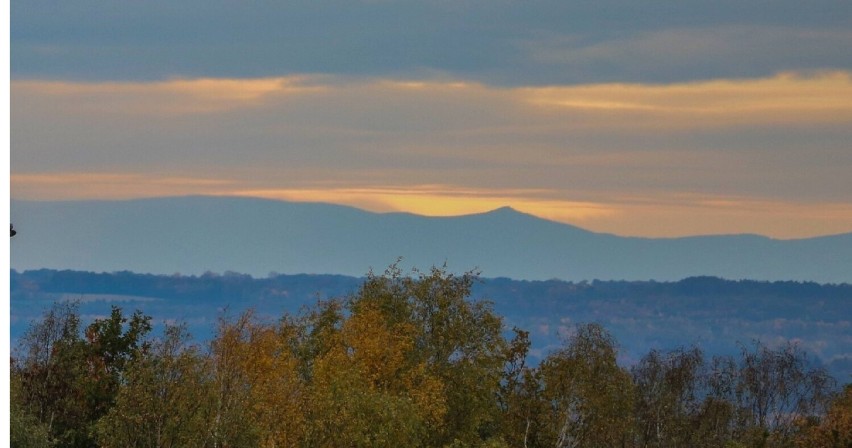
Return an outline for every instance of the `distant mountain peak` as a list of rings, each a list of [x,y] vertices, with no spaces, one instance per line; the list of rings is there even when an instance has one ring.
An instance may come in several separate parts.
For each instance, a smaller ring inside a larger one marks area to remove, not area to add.
[[[524,212],[510,206],[503,206],[486,212],[473,214],[467,216],[479,216],[502,220],[513,220],[521,218],[526,219],[533,219],[537,221],[546,221],[548,220],[526,212]]]
[[[721,236],[659,239],[622,237],[594,232],[505,206],[473,215],[434,217],[400,213],[382,214],[339,205],[315,203],[264,202],[256,199],[195,197],[140,201],[56,202],[10,201],[15,223],[27,231],[15,237],[11,250],[11,267],[18,269],[58,268],[97,271],[129,271],[157,273],[245,272],[254,275],[266,275],[269,271],[362,275],[370,268],[381,268],[402,256],[412,266],[426,267],[446,263],[463,269],[476,266],[487,275],[527,279],[642,279],[671,280],[700,275],[763,280],[806,280],[822,282],[849,282],[852,269],[852,234],[788,241],[746,236]]]
[[[503,206],[496,209],[487,212],[487,214],[526,214],[518,210],[510,206]]]

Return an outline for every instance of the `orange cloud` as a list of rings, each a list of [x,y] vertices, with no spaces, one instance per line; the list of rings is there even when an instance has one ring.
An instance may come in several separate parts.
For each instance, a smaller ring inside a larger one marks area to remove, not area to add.
[[[324,87],[314,84],[304,77],[287,77],[242,79],[203,78],[193,79],[177,79],[155,82],[126,82],[80,83],[60,81],[12,81],[12,88],[17,94],[51,99],[55,104],[73,106],[75,112],[102,112],[144,114],[192,114],[220,112],[259,105],[272,97],[322,92]]]
[[[146,197],[191,195],[198,194],[212,194],[232,183],[226,180],[173,176],[163,176],[128,173],[98,173],[65,172],[61,173],[12,173],[10,177],[11,189],[11,196],[16,199],[29,200],[81,200],[94,199],[98,200],[119,199],[128,199]]]
[[[12,197],[19,199],[106,199],[189,194],[248,195],[291,200],[335,202],[378,211],[404,211],[432,215],[454,215],[486,211],[508,205],[531,214],[613,233],[650,236],[750,232],[787,237],[852,231],[849,197],[849,153],[843,145],[852,123],[852,76],[847,71],[811,74],[780,74],[769,78],[666,84],[605,84],[504,88],[469,82],[331,78],[318,76],[247,79],[181,79],[147,83],[79,83],[36,81],[12,81],[13,168]],[[765,125],[768,138],[737,129]],[[160,171],[138,174],[140,160]],[[692,190],[709,193],[703,196],[681,195]],[[690,138],[671,138],[682,130]],[[109,174],[114,169],[134,174]]]
[[[632,84],[600,84],[519,89],[529,103],[554,113],[569,112],[581,117],[586,116],[593,122],[595,117],[607,119],[596,124],[607,127],[695,128],[772,124],[810,125],[817,123],[844,123],[852,121],[852,76],[846,72],[827,72],[809,75],[782,73],[770,78],[737,80],[728,79],[664,85]]]
[[[785,124],[844,123],[852,120],[852,77],[847,71],[809,74],[783,73],[767,78],[735,80],[729,79],[659,85],[610,83],[540,87],[500,88],[470,82],[448,81],[412,81],[388,79],[337,79],[319,75],[244,79],[176,79],[154,82],[126,82],[80,83],[57,81],[18,80],[11,83],[12,93],[32,100],[36,98],[50,99],[52,104],[76,113],[95,111],[111,113],[182,114],[205,114],[267,104],[273,106],[295,96],[325,95],[323,105],[348,110],[353,106],[369,105],[371,111],[396,109],[408,112],[423,110],[419,115],[450,113],[469,109],[478,113],[468,116],[474,126],[494,126],[487,120],[496,120],[502,126],[540,126],[555,125],[611,129],[644,127],[673,129],[766,124]],[[518,110],[531,115],[523,119]]]

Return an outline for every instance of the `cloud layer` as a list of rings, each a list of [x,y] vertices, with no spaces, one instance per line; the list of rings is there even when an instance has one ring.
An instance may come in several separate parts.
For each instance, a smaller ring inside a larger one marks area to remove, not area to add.
[[[789,237],[852,231],[852,150],[852,6],[837,0],[746,2],[740,0],[644,2],[629,0],[568,1],[560,0],[304,0],[240,4],[230,1],[31,1],[11,3],[11,165],[13,197],[45,199],[130,197],[178,194],[248,194],[299,200],[342,202],[379,211],[402,210],[433,214],[476,212],[502,204],[602,231],[643,235],[750,232]]]
[[[98,80],[157,80],[170,77],[259,78],[304,73],[397,78],[434,77],[437,73],[489,84],[514,85],[572,84],[594,82],[672,82],[717,78],[765,77],[781,71],[821,69],[852,70],[852,10],[846,2],[833,0],[754,2],[685,0],[674,2],[636,2],[632,0],[600,0],[595,2],[480,0],[365,1],[351,0],[256,2],[249,6],[226,1],[169,1],[121,2],[32,0],[11,3],[12,70],[15,78]]]
[[[170,194],[235,194],[348,203],[380,211],[404,210],[430,214],[452,214],[509,205],[552,218],[628,234],[668,234],[751,231],[790,237],[852,230],[852,154],[847,147],[852,138],[852,78],[848,72],[784,73],[764,78],[661,84],[621,83],[509,87],[459,80],[432,81],[316,75],[247,79],[203,78],[145,82],[12,81],[12,194],[18,198],[131,197]],[[651,216],[669,216],[682,224],[660,225]]]

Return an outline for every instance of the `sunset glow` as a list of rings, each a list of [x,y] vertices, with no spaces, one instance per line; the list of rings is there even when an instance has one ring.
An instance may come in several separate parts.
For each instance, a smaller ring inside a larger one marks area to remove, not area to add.
[[[738,197],[705,196],[692,194],[656,196],[602,196],[595,200],[571,200],[560,196],[561,192],[548,190],[526,190],[474,189],[449,185],[377,186],[362,187],[254,188],[244,181],[112,173],[59,173],[55,174],[19,174],[11,176],[13,197],[29,200],[115,200],[170,196],[200,195],[252,197],[297,202],[320,202],[346,205],[377,213],[403,212],[436,217],[482,213],[508,206],[520,211],[554,221],[575,225],[591,230],[622,235],[659,237],[707,234],[758,233],[778,238],[795,238],[841,233],[852,225],[852,204],[842,203],[811,204]]]
[[[606,21],[589,12],[596,7],[567,4],[335,2],[321,6],[264,4],[248,11],[156,4],[112,11],[128,32],[120,39],[106,39],[118,30],[70,5],[39,8],[14,5],[11,99],[11,198],[44,200],[109,199],[186,195],[250,196],[293,201],[332,202],[379,212],[404,212],[436,216],[480,213],[504,206],[597,231],[629,235],[668,236],[745,232],[788,238],[852,232],[852,50],[847,8],[826,4],[771,11],[745,3],[734,12],[697,3],[609,7]],[[422,17],[441,18],[441,26],[425,26]],[[313,33],[332,18],[329,33]],[[164,28],[136,34],[155,22]]]

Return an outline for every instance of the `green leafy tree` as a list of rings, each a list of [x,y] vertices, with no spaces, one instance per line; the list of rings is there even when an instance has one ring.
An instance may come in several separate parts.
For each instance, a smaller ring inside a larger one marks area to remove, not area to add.
[[[97,423],[98,443],[103,447],[203,447],[208,440],[209,416],[212,405],[212,392],[209,377],[209,364],[196,346],[188,345],[188,334],[183,326],[167,326],[162,339],[154,343],[150,349],[129,361],[125,380],[118,392],[115,405]]]
[[[705,361],[700,350],[652,351],[629,371],[618,364],[617,341],[598,324],[581,325],[537,367],[529,366],[530,334],[516,327],[511,341],[505,338],[502,321],[488,302],[469,299],[477,274],[454,275],[442,267],[406,275],[394,264],[382,275],[369,274],[360,288],[348,297],[319,302],[296,316],[286,315],[276,322],[247,312],[234,319],[222,319],[207,350],[191,344],[184,326],[167,326],[162,338],[147,340],[151,319],[139,312],[126,316],[115,306],[109,316],[82,327],[75,303],[58,303],[28,330],[12,361],[10,434],[13,446],[110,447],[493,447],[694,447],[699,448],[849,446],[851,387],[834,396],[834,381],[821,369],[811,367],[804,353],[792,344],[773,349],[759,343],[743,349],[739,357],[727,356]]]
[[[416,364],[422,363],[428,375],[437,378],[444,386],[445,415],[440,429],[431,432],[426,442],[434,446],[440,446],[458,441],[474,446],[498,436],[499,410],[495,397],[499,391],[503,367],[506,342],[502,335],[502,320],[492,310],[490,302],[469,300],[472,286],[477,279],[474,273],[455,275],[447,272],[445,268],[434,268],[428,273],[415,272],[413,276],[403,276],[395,264],[382,276],[369,275],[363,287],[349,303],[354,313],[368,304],[381,312],[391,324],[404,323],[412,326],[414,348],[410,355]]]
[[[636,405],[637,437],[639,445],[643,447],[688,447],[701,446],[707,437],[694,424],[701,408],[704,358],[700,348],[681,349],[665,353],[653,350],[644,357],[640,361],[632,370],[636,393]]]
[[[17,350],[18,355],[13,362],[13,376],[20,386],[20,405],[23,415],[32,415],[45,426],[51,435],[67,438],[65,433],[75,429],[82,419],[79,413],[78,399],[81,394],[75,380],[80,376],[80,365],[82,365],[82,341],[79,334],[80,328],[80,321],[76,302],[59,302],[46,312],[42,320],[31,325],[23,337]]]
[[[728,416],[728,421],[724,424],[728,429],[730,441],[748,446],[760,447],[764,446],[781,447],[791,446],[797,423],[810,416],[823,415],[836,383],[822,368],[810,368],[806,354],[797,346],[789,343],[774,349],[756,341],[751,349],[743,345],[739,360],[729,357],[716,357],[708,377],[711,392],[706,401],[714,404],[714,417]],[[710,419],[711,415],[703,415],[704,420]],[[721,403],[728,403],[725,410]]]
[[[497,399],[501,415],[500,425],[502,438],[509,446],[526,447],[546,446],[540,438],[542,431],[542,426],[548,411],[548,406],[542,395],[540,371],[536,368],[527,365],[527,357],[531,343],[529,337],[529,332],[514,328],[514,337],[507,346],[504,356],[505,363],[503,377]]]
[[[547,357],[541,365],[541,376],[543,384],[543,396],[550,406],[550,411],[546,421],[549,445],[559,447],[614,447],[627,446],[631,440],[633,405],[633,384],[629,373],[615,362],[617,353],[614,339],[599,324],[585,324],[577,327],[576,332],[568,339],[565,347]]]
[[[22,379],[14,370],[10,377],[10,443],[12,447],[31,448],[45,448],[52,447],[54,444],[50,434],[49,428],[30,412],[22,396],[25,391],[22,386]]]
[[[311,401],[312,409],[310,446],[349,446],[370,447],[421,446],[431,430],[439,429],[445,410],[443,399],[443,385],[412,357],[414,327],[407,323],[389,323],[380,311],[366,304],[345,320],[340,332],[334,333],[331,348],[315,361],[311,385]]]
[[[89,350],[80,334],[80,319],[75,302],[59,302],[46,312],[42,320],[32,325],[24,336],[18,349],[19,356],[13,364],[14,375],[20,379],[22,407],[46,427],[58,446],[84,447],[95,445],[88,432],[92,422],[89,401],[87,370]]]
[[[85,358],[83,375],[79,379],[85,394],[85,417],[90,425],[106,414],[114,404],[120,385],[124,384],[127,367],[148,345],[143,339],[151,330],[150,317],[144,315],[139,311],[134,312],[129,318],[123,316],[120,308],[113,306],[109,318],[95,320],[85,329],[85,339],[82,345]],[[92,437],[91,430],[87,436]]]
[[[215,337],[211,344],[210,356],[213,399],[209,432],[211,445],[215,447],[242,447],[259,446],[260,442],[257,425],[249,419],[250,411],[251,390],[245,370],[245,347],[249,343],[252,327],[252,315],[249,311],[233,322],[222,319]]]
[[[19,348],[20,357],[14,363],[13,368],[22,388],[21,406],[46,427],[58,446],[79,447],[95,447],[94,425],[112,406],[119,388],[123,381],[127,364],[143,346],[142,340],[150,329],[149,318],[137,312],[128,321],[117,307],[113,307],[110,317],[96,320],[85,329],[85,339],[80,335],[80,319],[75,302],[60,302],[47,311],[42,321],[33,325],[25,335]]]

